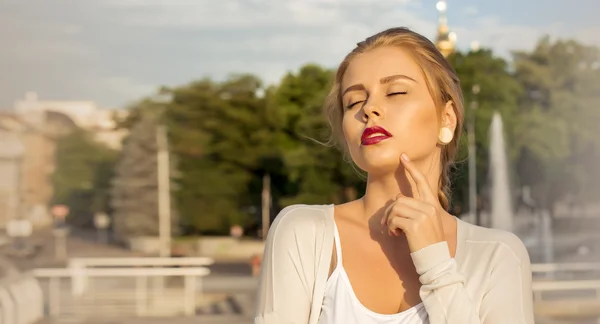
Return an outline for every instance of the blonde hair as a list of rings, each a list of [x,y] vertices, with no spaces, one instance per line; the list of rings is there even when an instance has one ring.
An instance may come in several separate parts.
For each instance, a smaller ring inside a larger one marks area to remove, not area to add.
[[[343,110],[341,82],[346,71],[353,58],[361,54],[377,48],[388,46],[400,47],[408,52],[418,64],[424,73],[428,89],[437,107],[441,108],[445,106],[447,102],[451,101],[457,118],[457,123],[454,133],[454,137],[451,142],[443,146],[440,159],[441,173],[438,191],[438,198],[443,208],[449,209],[450,172],[459,144],[463,121],[463,100],[459,79],[454,69],[431,41],[425,37],[406,28],[392,28],[376,34],[357,44],[356,48],[347,55],[339,66],[335,76],[334,83],[325,101],[324,110],[332,131],[331,142],[347,153],[347,146],[345,142],[342,127]]]

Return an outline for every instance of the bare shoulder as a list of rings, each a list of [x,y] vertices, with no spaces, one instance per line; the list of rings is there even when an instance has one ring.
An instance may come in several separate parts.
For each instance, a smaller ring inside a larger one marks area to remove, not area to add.
[[[530,261],[529,254],[525,245],[518,236],[511,232],[503,230],[483,227],[475,225],[459,220],[465,228],[464,239],[465,247],[473,253],[480,253],[501,256],[504,258],[510,258],[524,265],[529,265]]]

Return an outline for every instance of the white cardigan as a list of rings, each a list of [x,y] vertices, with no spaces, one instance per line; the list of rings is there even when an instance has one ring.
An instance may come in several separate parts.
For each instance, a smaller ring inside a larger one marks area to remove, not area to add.
[[[534,324],[530,261],[528,253],[522,241],[512,233],[473,225],[458,219],[456,258],[451,257],[446,241],[437,243],[411,254],[421,281],[420,296],[429,316],[429,324]],[[293,205],[282,210],[274,221],[268,234],[260,273],[255,324],[318,324],[326,283],[328,278],[334,241],[333,205]]]

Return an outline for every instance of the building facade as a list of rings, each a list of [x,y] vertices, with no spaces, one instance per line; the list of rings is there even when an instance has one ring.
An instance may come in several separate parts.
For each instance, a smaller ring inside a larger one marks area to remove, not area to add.
[[[5,228],[8,221],[15,218],[20,214],[22,190],[21,177],[21,169],[22,161],[25,150],[24,145],[20,137],[23,130],[22,125],[14,116],[0,115],[0,180],[0,212],[0,227]]]
[[[12,111],[0,113],[0,180],[0,228],[4,229],[11,219],[28,219],[37,227],[49,225],[52,221],[49,211],[49,205],[53,196],[52,175],[55,169],[55,158],[56,140],[76,128],[82,128],[93,133],[97,141],[115,149],[120,149],[122,140],[126,133],[122,130],[115,130],[116,124],[114,120],[115,115],[120,118],[125,117],[125,112],[116,110],[100,109],[91,101],[40,101],[35,93],[27,93],[24,99],[17,100]]]
[[[39,100],[38,95],[34,92],[28,92],[24,98],[16,101],[14,107],[15,113],[23,120],[37,128],[46,128],[49,133],[56,134],[61,134],[64,130],[58,129],[47,129],[57,124],[49,122],[49,118],[60,118],[61,115],[70,120],[74,126],[93,132],[95,135],[96,140],[114,149],[120,149],[122,140],[127,133],[123,130],[116,130],[116,126],[115,118],[120,119],[126,117],[127,112],[123,110],[109,109],[101,109],[93,101],[61,101]]]

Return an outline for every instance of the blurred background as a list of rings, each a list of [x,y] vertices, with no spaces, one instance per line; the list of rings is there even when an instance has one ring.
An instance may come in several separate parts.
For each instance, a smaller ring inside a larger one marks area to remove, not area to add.
[[[598,0],[557,1],[393,0],[230,0],[226,1],[158,0],[0,1],[0,145],[0,323],[214,323],[251,324],[257,273],[270,221],[287,205],[340,203],[360,197],[365,187],[361,176],[336,149],[323,145],[329,133],[320,109],[337,65],[358,41],[389,27],[406,26],[430,38],[458,71],[465,96],[466,127],[453,177],[452,213],[472,223],[512,231],[526,243],[533,264],[536,323],[600,323],[600,29]]]

